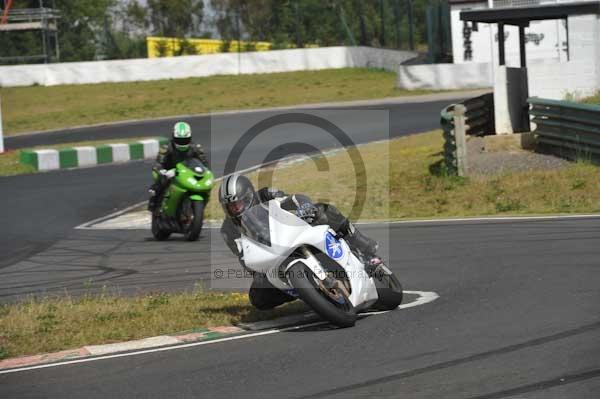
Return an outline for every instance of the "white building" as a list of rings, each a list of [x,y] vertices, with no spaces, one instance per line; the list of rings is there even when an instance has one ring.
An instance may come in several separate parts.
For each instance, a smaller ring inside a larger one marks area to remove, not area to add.
[[[498,61],[498,33],[496,24],[471,24],[460,20],[460,11],[470,10],[488,9],[488,0],[449,0],[450,6],[452,41],[454,63]],[[539,62],[563,62],[568,60],[567,20],[546,20],[542,21],[532,21],[530,25],[526,30],[526,48],[528,65]],[[519,35],[518,28],[514,26],[505,26],[506,52],[507,66],[519,66]],[[555,0],[497,0],[493,2],[494,8],[556,4]]]
[[[526,61],[530,95],[554,99],[589,96],[600,89],[600,0],[581,1],[563,0],[491,0],[493,4],[493,13],[508,18],[504,26],[505,42],[505,65],[509,67],[520,67],[519,28],[510,23],[510,18],[531,21],[524,29]],[[488,0],[449,0],[450,6],[453,56],[454,64],[423,65],[400,67],[397,86],[405,88],[457,89],[479,87],[490,87],[494,85],[496,67],[499,63],[498,23],[466,22],[460,12],[470,11],[476,13],[489,9]]]

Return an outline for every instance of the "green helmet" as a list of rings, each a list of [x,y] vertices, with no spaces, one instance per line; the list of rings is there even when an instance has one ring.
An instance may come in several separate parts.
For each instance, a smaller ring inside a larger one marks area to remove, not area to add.
[[[174,125],[172,138],[172,142],[176,149],[180,151],[187,151],[191,142],[191,128],[189,124],[185,122],[178,122]]]

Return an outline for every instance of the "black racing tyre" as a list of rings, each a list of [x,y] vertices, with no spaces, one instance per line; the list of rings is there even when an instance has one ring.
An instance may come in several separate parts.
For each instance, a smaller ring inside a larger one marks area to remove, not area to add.
[[[151,230],[153,235],[155,239],[159,241],[163,241],[169,238],[171,234],[171,231],[164,229],[163,230],[160,226],[160,217],[157,210],[152,213]]]
[[[343,294],[343,303],[336,303],[332,300],[318,287],[314,273],[302,262],[298,262],[288,270],[287,275],[290,284],[295,288],[298,295],[306,304],[322,317],[338,327],[350,327],[354,326],[357,317],[355,309],[347,297]]]
[[[205,203],[204,201],[193,201],[187,198],[187,201],[190,201],[191,211],[191,215],[192,219],[187,229],[184,233],[185,239],[189,241],[197,241],[202,231]]]
[[[403,297],[403,289],[402,285],[395,275],[376,271],[375,275],[373,277],[378,295],[378,300],[372,307],[373,309],[380,310],[392,310],[397,308],[402,303]]]

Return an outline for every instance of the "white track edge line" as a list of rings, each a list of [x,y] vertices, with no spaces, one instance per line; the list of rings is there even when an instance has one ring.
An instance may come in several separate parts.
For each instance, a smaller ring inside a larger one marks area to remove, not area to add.
[[[282,328],[277,328],[253,333],[243,334],[211,340],[183,344],[179,344],[143,350],[109,355],[104,355],[93,357],[39,365],[4,370],[0,370],[0,375],[53,367],[90,362],[109,359],[134,356],[151,353],[181,349],[218,343],[274,334],[282,332],[291,331],[320,325],[329,324],[326,320],[317,322]],[[420,295],[417,300],[404,304],[399,305],[397,309],[403,309],[422,305],[436,300],[439,296],[436,292],[430,291],[403,291],[404,294]],[[392,311],[380,311],[361,313],[359,317],[384,314]]]
[[[357,224],[369,225],[390,224],[417,224],[463,222],[494,221],[517,221],[540,220],[574,219],[581,219],[585,218],[590,219],[595,219],[600,218],[600,214],[575,214],[573,215],[547,215],[543,216],[539,215],[525,216],[497,216],[477,217],[455,218],[425,219],[403,220],[377,221],[358,222]]]

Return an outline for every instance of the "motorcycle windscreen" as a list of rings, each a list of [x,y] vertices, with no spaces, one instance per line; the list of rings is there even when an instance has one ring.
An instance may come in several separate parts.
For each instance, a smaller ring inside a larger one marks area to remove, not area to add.
[[[243,213],[241,217],[241,228],[244,235],[253,240],[270,247],[271,245],[270,227],[269,216],[269,209],[262,204],[250,208]]]
[[[199,175],[201,175],[205,172],[206,168],[206,167],[199,159],[195,158],[189,158],[185,160],[182,163],[185,167],[191,170],[195,173]]]

